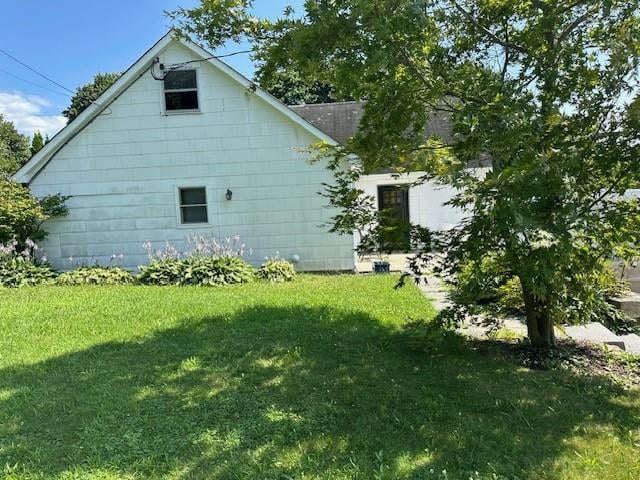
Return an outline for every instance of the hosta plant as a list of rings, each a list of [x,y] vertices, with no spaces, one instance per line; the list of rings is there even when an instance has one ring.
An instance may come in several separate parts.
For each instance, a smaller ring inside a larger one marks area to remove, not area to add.
[[[127,271],[119,267],[113,266],[106,267],[96,266],[81,266],[72,271],[62,273],[56,280],[56,284],[61,285],[121,285],[134,283],[135,279],[133,275]]]
[[[253,267],[239,257],[194,256],[181,259],[154,260],[148,265],[140,267],[140,273],[137,280],[142,284],[157,285],[193,285],[206,286],[248,283],[254,279],[255,273]]]
[[[19,252],[17,248],[17,241],[14,240],[6,244],[0,244],[0,286],[15,288],[15,287],[30,286],[53,282],[56,274],[46,262],[46,257],[37,257],[38,247],[32,240],[27,239],[25,248]]]
[[[272,282],[286,282],[295,280],[296,272],[294,266],[286,260],[277,258],[272,259],[268,259],[262,264],[257,273],[259,278]]]

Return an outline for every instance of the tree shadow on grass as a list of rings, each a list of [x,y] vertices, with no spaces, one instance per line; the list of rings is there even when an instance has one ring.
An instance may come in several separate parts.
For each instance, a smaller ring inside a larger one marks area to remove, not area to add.
[[[97,473],[146,478],[364,478],[439,478],[445,468],[451,478],[469,478],[476,470],[482,479],[493,474],[510,478],[557,478],[554,460],[574,448],[569,440],[601,431],[623,444],[640,425],[639,392],[623,392],[601,381],[526,370],[465,351],[426,354],[409,351],[405,337],[363,313],[317,308],[259,306],[243,310],[233,317],[186,319],[179,327],[127,342],[103,344],[32,365],[0,370],[0,468],[47,478],[66,473],[85,477]],[[589,465],[594,476],[607,465]]]

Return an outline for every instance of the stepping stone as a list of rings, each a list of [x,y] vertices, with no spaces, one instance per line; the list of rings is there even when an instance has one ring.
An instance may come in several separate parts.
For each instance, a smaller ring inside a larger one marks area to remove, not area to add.
[[[640,319],[640,294],[636,293],[632,293],[622,297],[617,297],[610,299],[610,303],[625,313],[632,318],[636,319]]]
[[[594,343],[614,345],[624,349],[624,341],[614,333],[598,322],[574,326],[568,326],[564,327],[566,334],[571,338],[578,341],[584,341]]]
[[[569,337],[575,340],[588,342],[596,344],[602,344],[614,346],[631,353],[640,354],[640,336],[635,334],[621,335],[617,335],[598,322],[576,326],[568,326],[564,327],[565,331]]]
[[[624,341],[625,347],[625,351],[631,353],[636,354],[640,354],[640,336],[636,334],[630,334],[626,335],[619,336]]]

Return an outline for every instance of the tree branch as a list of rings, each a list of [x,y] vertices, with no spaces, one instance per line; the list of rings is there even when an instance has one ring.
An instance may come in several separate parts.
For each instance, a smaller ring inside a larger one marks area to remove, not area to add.
[[[496,43],[502,46],[507,49],[515,50],[521,53],[530,53],[526,48],[516,44],[504,40],[499,37],[493,32],[486,27],[480,24],[478,20],[468,11],[461,6],[458,2],[454,0],[452,2],[456,9],[466,17],[472,24],[478,28],[487,36]]]
[[[556,44],[559,44],[563,41],[576,29],[583,23],[590,18],[593,13],[597,12],[598,8],[594,7],[585,12],[585,13],[577,18],[561,32],[557,39]]]

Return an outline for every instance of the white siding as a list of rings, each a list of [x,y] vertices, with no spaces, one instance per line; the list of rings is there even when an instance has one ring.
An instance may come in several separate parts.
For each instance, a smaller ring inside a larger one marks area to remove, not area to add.
[[[299,149],[317,141],[315,137],[207,62],[193,63],[198,72],[200,113],[164,115],[163,85],[147,72],[133,84],[98,117],[61,149],[30,185],[36,196],[57,193],[72,196],[67,202],[71,213],[65,218],[48,222],[45,228],[51,233],[43,245],[52,264],[59,268],[69,268],[74,264],[99,262],[104,265],[112,254],[124,254],[124,265],[132,269],[147,261],[141,244],[147,240],[160,247],[166,240],[183,247],[186,236],[195,233],[207,233],[222,237],[238,234],[253,252],[247,259],[256,264],[278,252],[284,258],[300,255],[300,270],[348,270],[353,268],[353,238],[331,235],[323,225],[334,212],[326,208],[326,200],[318,195],[322,183],[332,180],[322,164],[310,165]],[[210,225],[186,226],[178,224],[177,189],[182,186],[204,186],[207,190]],[[191,51],[174,41],[159,58],[162,63],[171,64],[196,59]],[[231,202],[224,199],[227,188],[234,192]]]

